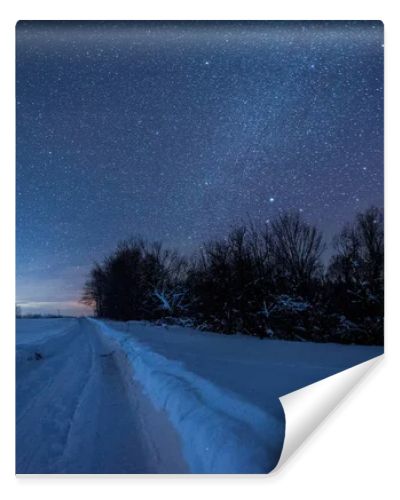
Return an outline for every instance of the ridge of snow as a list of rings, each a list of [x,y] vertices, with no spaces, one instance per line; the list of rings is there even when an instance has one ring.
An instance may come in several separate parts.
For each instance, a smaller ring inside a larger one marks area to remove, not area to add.
[[[129,376],[140,382],[145,393],[158,410],[164,410],[181,438],[184,456],[192,473],[266,473],[274,468],[281,452],[282,444],[277,431],[281,424],[276,417],[254,405],[243,400],[237,395],[216,385],[194,373],[187,370],[181,362],[168,359],[154,351],[128,334],[113,329],[99,320],[91,319],[101,334],[113,344],[113,348],[119,348],[125,355],[128,363],[120,367],[124,370],[130,370]]]

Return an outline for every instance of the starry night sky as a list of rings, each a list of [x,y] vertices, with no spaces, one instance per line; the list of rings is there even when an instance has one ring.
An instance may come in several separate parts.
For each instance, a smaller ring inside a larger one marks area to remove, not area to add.
[[[100,260],[115,247],[119,240],[136,235],[160,241],[189,255],[206,239],[224,235],[233,223],[250,219],[265,223],[280,211],[297,210],[324,231],[327,244],[342,225],[371,204],[383,207],[383,26],[378,22],[178,22],[20,22],[17,26],[17,301],[25,312],[47,312],[78,313],[86,311],[78,302],[87,273],[94,260]]]

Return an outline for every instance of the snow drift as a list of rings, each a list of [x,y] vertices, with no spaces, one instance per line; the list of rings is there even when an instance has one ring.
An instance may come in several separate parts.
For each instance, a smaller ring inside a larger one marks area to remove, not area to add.
[[[185,369],[182,363],[172,361],[153,351],[146,345],[111,328],[100,321],[95,321],[99,331],[107,337],[114,348],[119,348],[125,353],[128,363],[124,366],[143,386],[145,393],[157,408],[165,410],[182,439],[183,451],[192,473],[263,473],[272,469],[279,458],[281,448],[282,424],[276,417],[241,399],[236,395],[220,388],[209,381]]]

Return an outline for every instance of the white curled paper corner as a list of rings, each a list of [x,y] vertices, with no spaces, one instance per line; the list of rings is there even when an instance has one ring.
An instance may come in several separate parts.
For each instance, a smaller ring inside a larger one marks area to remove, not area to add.
[[[374,366],[384,357],[381,355],[372,359],[293,392],[285,395],[279,398],[284,410],[286,423],[285,435],[283,447],[280,459],[274,470],[275,473],[301,445],[307,438],[334,409],[357,384],[373,366]]]

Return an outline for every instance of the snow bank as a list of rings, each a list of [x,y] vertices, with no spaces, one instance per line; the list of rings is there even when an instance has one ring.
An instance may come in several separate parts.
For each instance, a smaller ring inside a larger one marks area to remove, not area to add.
[[[70,338],[69,334],[76,324],[76,320],[71,318],[59,318],[55,319],[16,319],[16,358],[17,362],[28,360],[37,353],[42,354],[44,350],[47,355],[52,355],[65,345],[70,342]]]
[[[157,409],[166,411],[174,427],[181,437],[184,454],[192,473],[265,473],[273,469],[279,459],[283,440],[283,421],[275,416],[242,399],[236,394],[226,389],[222,389],[204,378],[187,370],[182,363],[164,357],[125,333],[117,331],[100,321],[91,320],[113,348],[123,352],[128,362],[122,368],[131,371],[128,375],[133,377],[142,384],[144,391]]]

